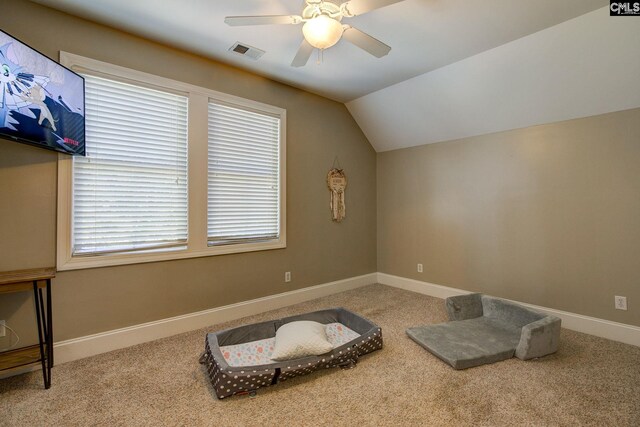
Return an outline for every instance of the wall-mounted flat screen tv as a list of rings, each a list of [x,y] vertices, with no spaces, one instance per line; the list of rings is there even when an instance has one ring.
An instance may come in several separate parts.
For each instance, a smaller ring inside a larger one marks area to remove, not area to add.
[[[85,131],[84,78],[4,32],[0,29],[0,137],[17,141],[73,155],[85,155]]]

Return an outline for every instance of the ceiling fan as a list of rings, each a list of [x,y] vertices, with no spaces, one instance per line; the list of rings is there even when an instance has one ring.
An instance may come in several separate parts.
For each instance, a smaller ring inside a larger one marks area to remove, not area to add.
[[[305,65],[315,48],[326,49],[334,45],[342,38],[371,54],[379,58],[388,54],[392,48],[369,35],[349,25],[341,23],[342,19],[357,16],[373,10],[396,3],[403,0],[352,0],[339,4],[339,0],[332,1],[316,0],[305,0],[306,6],[300,15],[229,16],[224,21],[231,26],[242,26],[280,24],[304,24],[302,30],[304,37],[299,49],[291,64],[295,67],[300,67]]]

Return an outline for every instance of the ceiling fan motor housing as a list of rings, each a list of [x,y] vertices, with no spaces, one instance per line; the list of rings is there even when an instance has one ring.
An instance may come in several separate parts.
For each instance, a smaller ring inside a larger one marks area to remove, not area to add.
[[[322,14],[330,17],[340,22],[343,16],[342,11],[340,6],[330,1],[318,1],[320,2],[307,1],[307,5],[303,11],[302,14],[303,19],[307,20],[315,17]]]

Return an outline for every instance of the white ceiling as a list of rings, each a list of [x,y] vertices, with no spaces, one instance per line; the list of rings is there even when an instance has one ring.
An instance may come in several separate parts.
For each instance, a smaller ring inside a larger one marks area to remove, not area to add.
[[[555,122],[640,107],[640,92],[637,79],[640,74],[640,20],[609,17],[609,7],[605,6],[592,12],[468,58],[380,90],[347,103],[347,107],[375,149],[379,152]]]
[[[173,46],[224,62],[341,102],[347,102],[411,78],[445,66],[586,13],[608,4],[607,0],[408,0],[343,21],[374,36],[392,47],[390,54],[380,59],[374,57],[343,40],[324,52],[324,61],[317,65],[315,53],[305,67],[297,68],[289,66],[302,40],[301,25],[278,25],[243,27],[229,27],[224,22],[224,17],[230,15],[257,15],[300,14],[305,3],[301,0],[215,0],[31,0],[41,4],[105,24]],[[255,61],[228,51],[236,41],[267,51],[263,57]]]

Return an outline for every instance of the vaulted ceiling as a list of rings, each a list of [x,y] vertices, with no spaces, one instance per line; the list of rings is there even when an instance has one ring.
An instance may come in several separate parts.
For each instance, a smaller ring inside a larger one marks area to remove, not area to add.
[[[232,27],[224,23],[225,16],[242,15],[300,15],[305,4],[304,0],[279,0],[275,1],[253,0],[104,0],[97,1],[75,0],[34,0],[35,2],[209,57],[327,97],[341,102],[345,102],[492,48],[583,14],[603,5],[606,1],[598,0],[405,0],[343,21],[366,32],[392,47],[390,54],[378,59],[343,40],[335,46],[324,51],[323,60],[319,65],[315,53],[305,67],[295,68],[290,65],[303,38],[301,25],[267,25]],[[256,62],[228,50],[237,41],[267,52]]]
[[[636,53],[640,40],[640,20],[632,17],[609,17],[607,0],[404,0],[343,21],[388,44],[392,49],[388,55],[378,59],[345,40],[324,51],[321,62],[315,52],[305,67],[290,66],[303,38],[301,25],[228,26],[224,21],[225,16],[252,15],[300,15],[305,5],[304,0],[161,0],[31,0],[38,3],[248,70],[257,74],[345,103],[375,149],[383,151],[442,141],[640,106],[640,91],[624,90],[640,72],[640,56]],[[236,41],[266,51],[260,59],[253,60],[228,50]],[[609,83],[613,90],[603,90],[608,72],[617,80]]]

